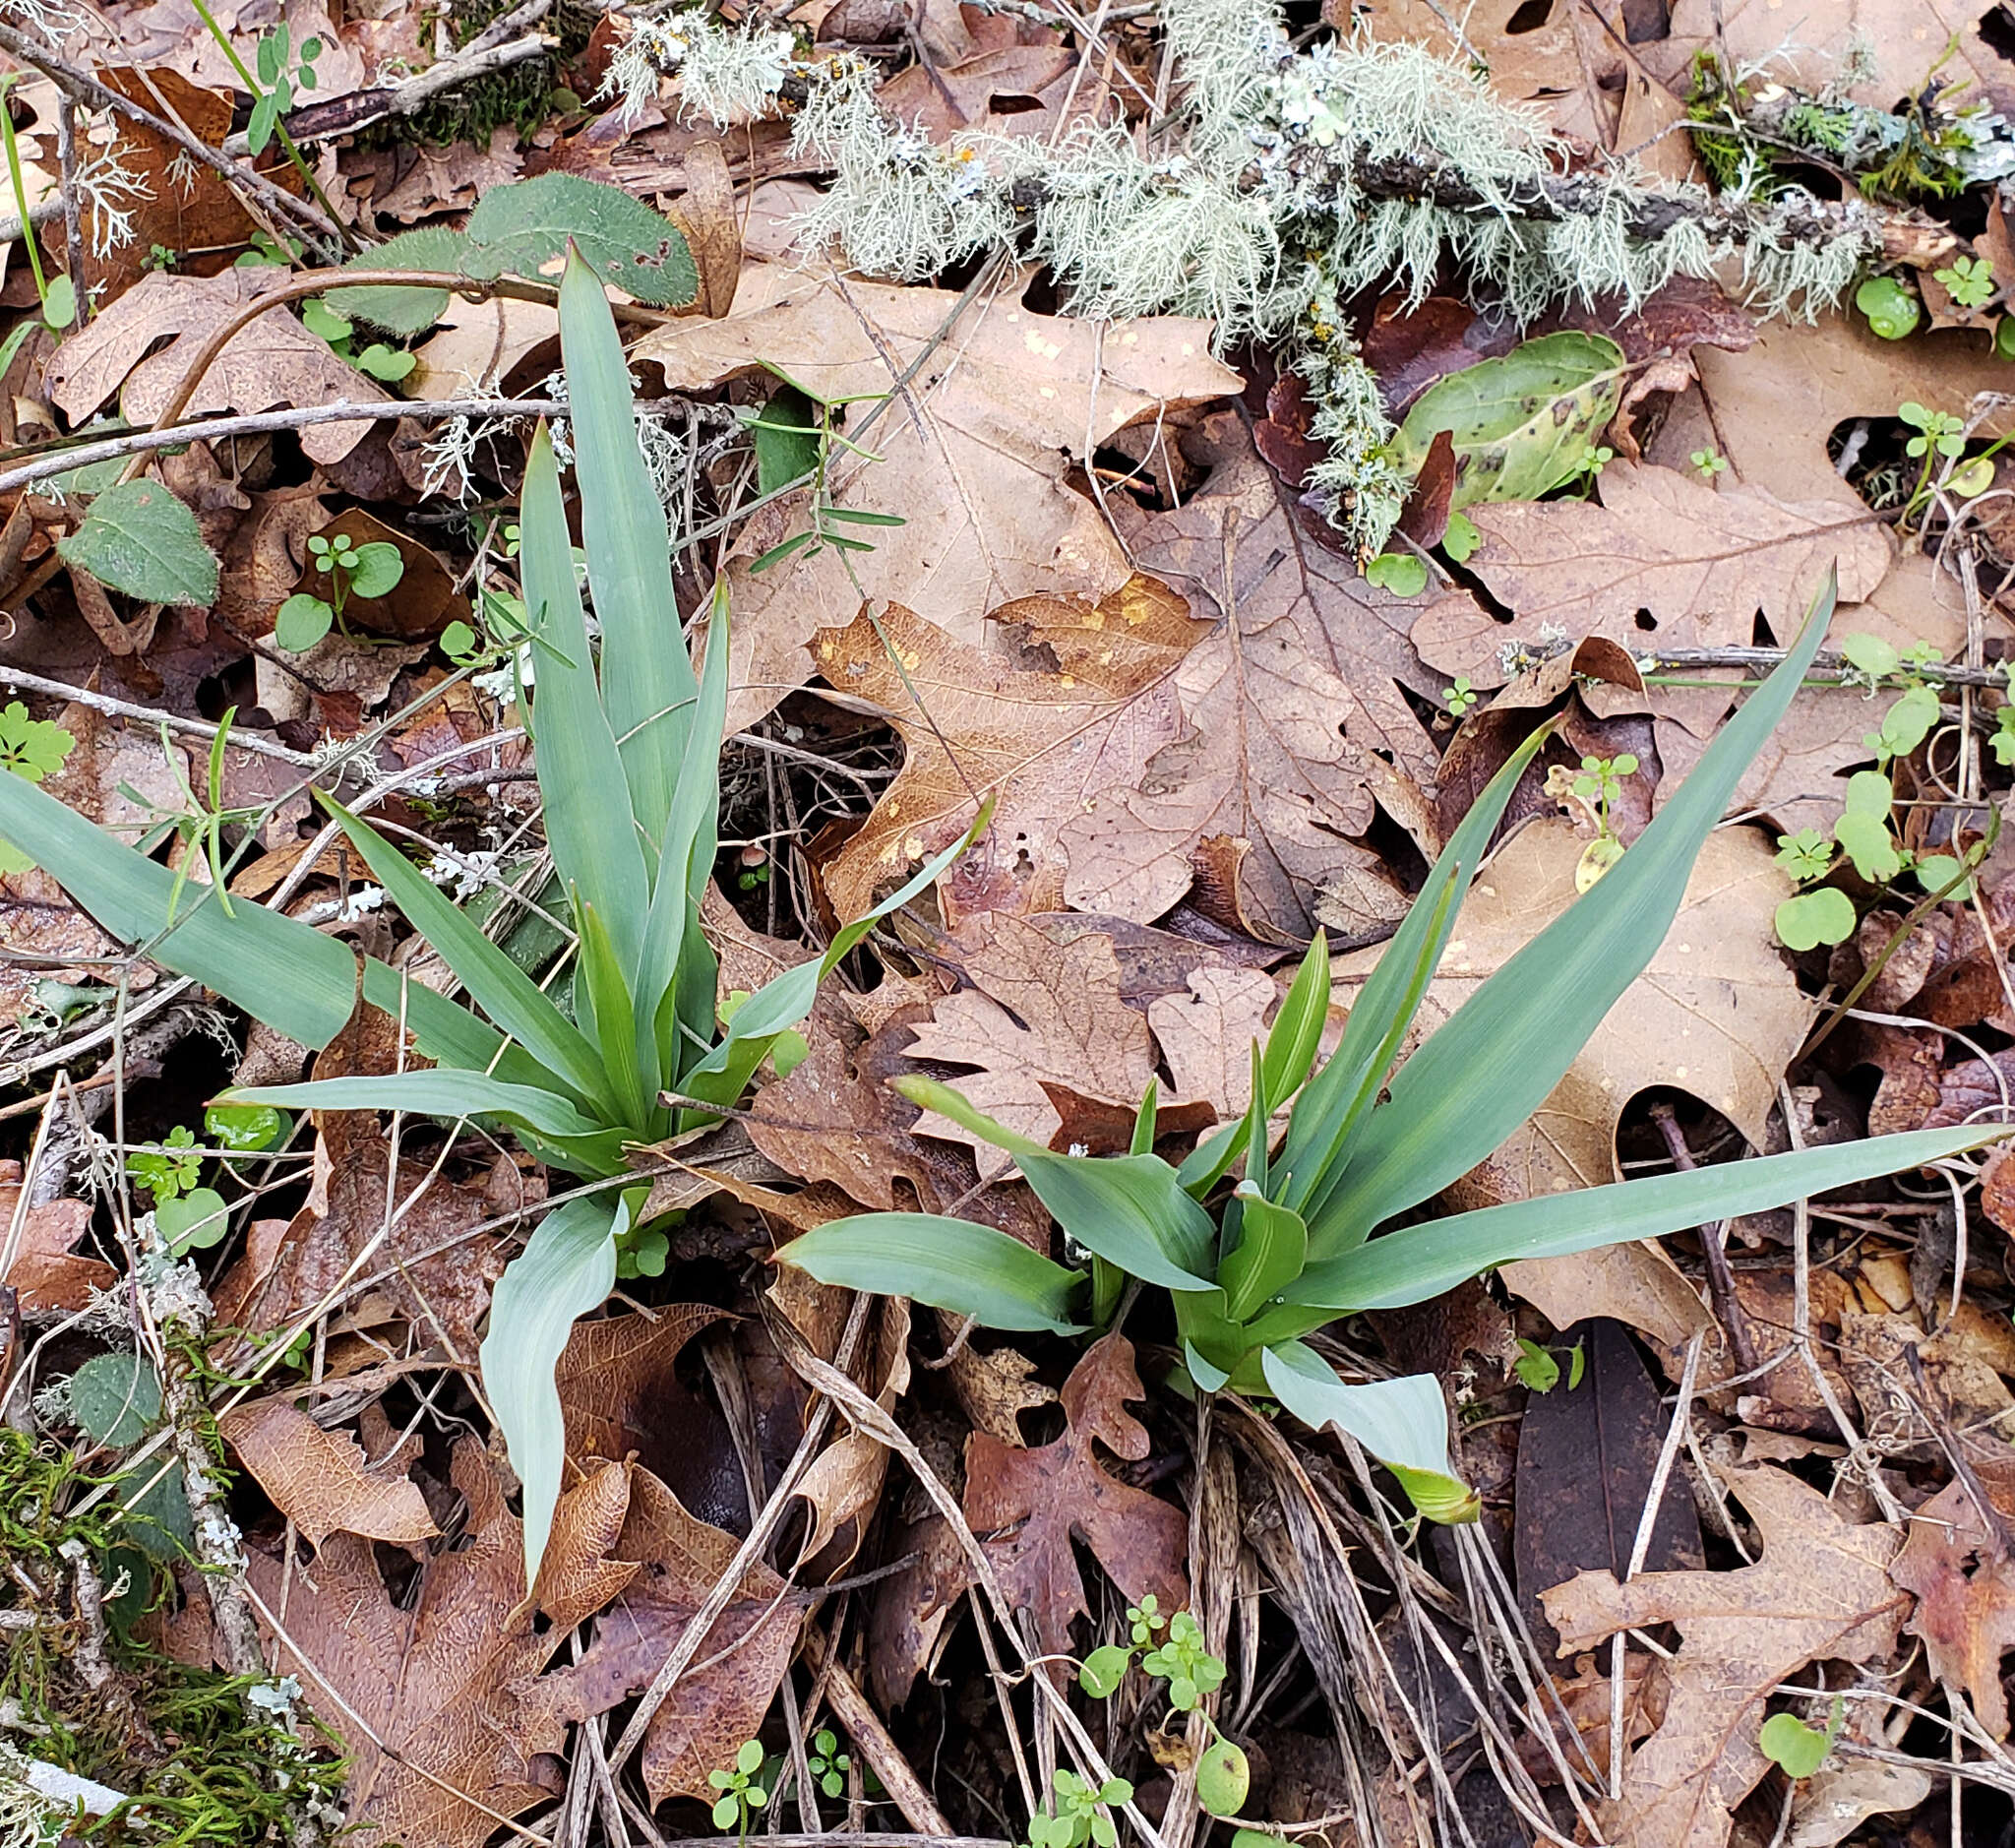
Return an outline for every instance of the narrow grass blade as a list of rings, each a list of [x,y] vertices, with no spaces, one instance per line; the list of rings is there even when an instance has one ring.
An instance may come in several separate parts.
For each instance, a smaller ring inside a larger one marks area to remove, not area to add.
[[[1072,1317],[1072,1300],[1085,1279],[1083,1271],[1068,1269],[992,1227],[925,1213],[875,1213],[836,1220],[821,1226],[781,1248],[775,1257],[823,1282],[887,1296],[904,1296],[956,1315],[971,1316],[990,1328],[1077,1333],[1086,1325]]]
[[[664,835],[697,690],[673,589],[667,522],[638,446],[629,370],[601,281],[578,252],[570,251],[560,289],[559,321],[580,495],[582,536],[596,612],[603,631],[602,671],[603,702],[620,746],[635,821],[652,844]]]
[[[1388,1232],[1338,1258],[1312,1264],[1285,1293],[1288,1302],[1343,1313],[1407,1306],[1434,1298],[1481,1271],[1515,1260],[1553,1257],[1672,1233],[1733,1215],[1762,1211],[1807,1197],[1925,1164],[1986,1144],[2011,1133],[1998,1124],[1885,1136],[1511,1202]]]
[[[1342,1383],[1319,1355],[1297,1340],[1266,1349],[1261,1363],[1266,1384],[1286,1408],[1313,1430],[1331,1424],[1358,1442],[1398,1479],[1417,1509],[1431,1519],[1451,1524],[1477,1519],[1481,1500],[1454,1476],[1447,1456],[1447,1414],[1440,1387],[1432,1376],[1419,1375],[1362,1385]]]
[[[1552,732],[1543,726],[1523,742],[1482,791],[1448,840],[1417,897],[1351,1009],[1336,1053],[1297,1100],[1279,1161],[1282,1179],[1277,1198],[1309,1215],[1348,1150],[1353,1133],[1390,1068],[1449,941],[1462,894],[1476,872],[1518,780]]]
[[[1332,977],[1326,934],[1318,930],[1302,961],[1288,993],[1266,1036],[1263,1063],[1265,1095],[1276,1102],[1287,1099],[1302,1085],[1313,1064],[1327,1016]]]
[[[539,1222],[524,1250],[505,1270],[493,1290],[488,1330],[479,1351],[482,1382],[523,1490],[523,1541],[527,1586],[536,1581],[561,1486],[565,1457],[564,1415],[553,1375],[577,1319],[605,1301],[615,1283],[615,1240],[621,1210],[612,1196],[586,1196],[562,1203]]]
[[[616,1099],[603,1062],[582,1034],[502,949],[492,941],[389,840],[334,800],[322,799],[374,876],[428,944],[447,962],[491,1019],[546,1066],[583,1104],[611,1118],[617,1114]]]
[[[1786,658],[1729,720],[1684,782],[1632,846],[1588,893],[1488,979],[1393,1077],[1386,1101],[1369,1113],[1334,1191],[1309,1214],[1313,1256],[1332,1257],[1360,1243],[1375,1224],[1439,1192],[1495,1150],[1548,1096],[1611,1008],[1655,955],[1677,915],[1700,845],[1723,815],[1742,774],[1789,706],[1822,639],[1834,605],[1835,585],[1831,573]]]
[[[319,1050],[349,1020],[357,989],[356,957],[345,946],[295,920],[260,905],[240,900],[228,917],[208,888],[185,887],[179,906],[180,923],[148,952],[156,963],[196,979],[294,1040]],[[44,868],[111,937],[130,946],[148,943],[165,928],[177,878],[22,776],[0,773],[0,835]]]
[[[626,974],[636,969],[650,893],[644,854],[626,796],[623,760],[597,684],[550,436],[541,425],[527,459],[519,516],[521,584],[534,632],[548,645],[536,650],[535,751],[546,835],[564,884],[579,891],[604,917]],[[612,673],[605,635],[603,674]]]

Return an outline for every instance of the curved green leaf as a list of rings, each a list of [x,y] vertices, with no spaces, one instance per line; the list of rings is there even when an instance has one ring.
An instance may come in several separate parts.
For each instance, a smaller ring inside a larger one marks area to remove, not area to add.
[[[577,1318],[602,1304],[615,1284],[615,1236],[627,1221],[627,1209],[607,1195],[582,1197],[563,1203],[542,1219],[522,1252],[505,1270],[493,1290],[488,1330],[478,1353],[483,1386],[523,1491],[523,1541],[527,1586],[535,1584],[561,1487],[565,1455],[565,1423],[554,1373]]]
[[[57,549],[65,563],[82,568],[106,586],[145,602],[205,607],[216,601],[220,563],[204,539],[193,513],[160,482],[143,479],[111,485],[93,498],[77,531],[57,541]]]
[[[1307,1228],[1298,1213],[1262,1198],[1249,1181],[1237,1190],[1241,1240],[1236,1248],[1219,1262],[1218,1280],[1225,1293],[1228,1317],[1242,1323],[1300,1276],[1307,1260]]]
[[[1072,1319],[1072,1301],[1084,1280],[1083,1271],[1068,1269],[993,1227],[926,1213],[873,1213],[827,1222],[782,1247],[775,1257],[823,1282],[883,1295],[907,1297],[953,1314],[975,1317],[984,1325],[1001,1329],[1076,1333],[1086,1325]]]
[[[686,238],[677,224],[621,187],[559,170],[484,192],[465,222],[469,248],[463,265],[471,276],[494,276],[503,271],[531,278],[572,246],[607,280],[640,301],[658,306],[684,306],[697,298],[700,277]]]
[[[1328,1258],[1361,1243],[1374,1225],[1441,1191],[1495,1150],[1549,1095],[1608,1012],[1655,955],[1677,915],[1700,845],[1724,812],[1748,765],[1783,715],[1823,637],[1836,597],[1831,572],[1787,657],[1724,726],[1680,787],[1622,858],[1588,892],[1492,975],[1394,1075],[1385,1102],[1372,1110],[1328,1198],[1308,1209],[1312,1255]]]

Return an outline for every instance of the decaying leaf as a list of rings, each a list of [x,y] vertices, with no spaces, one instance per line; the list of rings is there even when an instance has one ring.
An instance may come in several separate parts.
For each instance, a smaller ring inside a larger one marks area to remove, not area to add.
[[[218,1430],[246,1468],[318,1552],[335,1531],[397,1544],[414,1544],[438,1532],[419,1490],[406,1476],[407,1459],[398,1450],[372,1463],[354,1438],[341,1430],[328,1430],[284,1398],[275,1396],[236,1407],[218,1418]]]
[[[969,646],[898,604],[869,604],[843,629],[820,631],[811,649],[827,683],[885,711],[905,739],[906,761],[871,816],[825,869],[825,888],[837,912],[851,917],[970,828],[982,793],[997,794],[990,832],[944,884],[947,911],[1051,911],[1099,872],[1070,837],[1104,793],[1137,783],[1153,754],[1180,736],[1183,724],[1170,675],[1201,630],[1179,597],[1151,578],[1133,576],[1098,605],[1035,597],[994,611],[997,624],[1025,628],[1067,671],[1052,671],[1032,645],[1021,660]]]
[[[905,521],[848,570],[830,548],[751,576],[746,564],[805,522],[801,501],[785,501],[768,524],[759,517],[730,569],[736,619],[728,726],[744,728],[818,670],[806,647],[816,631],[852,623],[864,595],[899,604],[968,647],[981,646],[984,616],[1008,600],[1037,594],[1103,599],[1125,583],[1131,570],[1092,501],[1065,485],[1071,460],[1130,424],[1238,392],[1238,376],[1209,356],[1209,325],[1166,316],[1110,327],[1032,313],[1009,294],[991,299],[958,321],[953,337],[927,354],[959,300],[955,292],[842,279],[779,263],[749,266],[728,318],[685,321],[653,333],[632,348],[633,360],[656,363],[671,391],[710,387],[774,363],[825,398],[888,392],[912,362],[922,368],[884,409],[866,441],[881,460],[841,459],[834,470],[835,498],[844,505]],[[854,405],[848,430],[856,431],[867,406]]]
[[[1968,1485],[1955,1480],[1916,1510],[1890,1575],[1919,1601],[1906,1629],[1924,1641],[1931,1671],[1939,1680],[1965,1689],[1982,1723],[1996,1740],[2008,1737],[2009,1711],[2000,1669],[2002,1655],[2015,1646],[2015,1560],[2006,1549],[2006,1525],[2015,1514],[2015,1473],[2004,1454],[1998,1461],[1976,1456],[1976,1475],[1985,1488],[2000,1531],[1992,1533]]]
[[[20,1314],[33,1317],[84,1310],[93,1289],[108,1289],[116,1280],[119,1272],[99,1259],[79,1254],[73,1249],[89,1228],[92,1210],[88,1201],[64,1199],[31,1208],[24,1215],[20,1245],[0,1281],[18,1293]],[[22,1166],[12,1159],[0,1163],[0,1244],[4,1242],[19,1205]]]
[[[1665,1719],[1624,1765],[1620,1798],[1606,1820],[1613,1836],[1637,1848],[1723,1848],[1735,1808],[1770,1767],[1755,1741],[1773,1690],[1814,1661],[1885,1659],[1894,1648],[1910,1603],[1888,1576],[1902,1537],[1892,1526],[1854,1524],[1825,1497],[1783,1470],[1765,1466],[1732,1473],[1729,1486],[1753,1517],[1763,1540],[1759,1563],[1737,1571],[1653,1572],[1619,1584],[1610,1572],[1586,1572],[1542,1595],[1546,1613],[1559,1634],[1561,1654],[1588,1649],[1620,1630],[1671,1623],[1680,1631],[1681,1646],[1667,1667],[1670,1689]]]
[[[979,1431],[967,1440],[964,1516],[983,1541],[1010,1605],[1029,1611],[1040,1647],[1047,1652],[1069,1651],[1071,1623],[1088,1610],[1072,1544],[1081,1539],[1130,1601],[1152,1592],[1166,1613],[1187,1604],[1188,1517],[1178,1509],[1115,1479],[1098,1459],[1098,1445],[1132,1462],[1149,1454],[1149,1433],[1126,1408],[1127,1401],[1144,1397],[1130,1342],[1116,1332],[1094,1343],[1073,1370],[1061,1392],[1069,1427],[1064,1437],[1045,1447],[1015,1449]]]

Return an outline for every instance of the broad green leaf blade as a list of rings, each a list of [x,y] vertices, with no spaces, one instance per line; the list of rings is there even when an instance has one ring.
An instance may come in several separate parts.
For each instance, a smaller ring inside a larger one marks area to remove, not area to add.
[[[576,986],[577,1005],[583,995],[588,1005],[582,1018],[593,1034],[608,1080],[617,1095],[622,1118],[643,1140],[653,1132],[659,1077],[655,1047],[638,1040],[635,1003],[598,911],[583,900],[578,907],[580,926],[580,979]]]
[[[472,276],[493,276],[505,272],[536,279],[544,265],[573,246],[604,279],[638,300],[658,306],[684,306],[697,298],[699,276],[687,239],[675,223],[622,188],[565,172],[554,171],[484,193],[468,216],[465,228],[470,248],[464,265]]]
[[[1836,587],[1831,572],[1785,660],[1725,725],[1681,786],[1629,850],[1595,886],[1488,979],[1393,1077],[1386,1101],[1370,1112],[1332,1193],[1309,1214],[1312,1256],[1330,1257],[1361,1243],[1374,1225],[1436,1194],[1489,1155],[1546,1099],[1611,1008],[1655,955],[1678,913],[1699,846],[1725,811],[1743,772],[1791,703],[1831,619]]]
[[[1307,1263],[1308,1231],[1298,1212],[1263,1199],[1249,1181],[1239,1189],[1241,1242],[1218,1265],[1218,1280],[1227,1298],[1227,1313],[1233,1321],[1245,1322],[1297,1278]]]
[[[1388,1232],[1342,1256],[1312,1264],[1285,1293],[1288,1302],[1343,1313],[1400,1307],[1430,1300],[1484,1270],[1515,1260],[1555,1257],[1672,1233],[1730,1216],[1763,1210],[1975,1149],[2010,1133],[1998,1124],[1885,1136],[1510,1202]]]
[[[1206,1211],[1184,1190],[1175,1170],[1154,1154],[1095,1158],[1059,1155],[1010,1131],[973,1107],[952,1088],[918,1075],[897,1079],[893,1087],[912,1101],[950,1120],[987,1142],[1013,1155],[1025,1179],[1063,1228],[1088,1250],[1147,1283],[1182,1291],[1209,1290],[1215,1229]]]
[[[1278,1165],[1283,1177],[1277,1196],[1307,1215],[1348,1148],[1353,1132],[1390,1068],[1451,936],[1463,890],[1472,881],[1519,779],[1552,732],[1544,725],[1526,739],[1488,783],[1451,835],[1402,923],[1350,1010],[1338,1050],[1297,1100]]]
[[[1306,1079],[1318,1047],[1329,1005],[1331,970],[1325,933],[1318,930],[1298,969],[1290,990],[1266,1035],[1263,1068],[1265,1096],[1277,1103],[1291,1096]]]
[[[584,1103],[613,1118],[617,1102],[602,1061],[578,1027],[568,1020],[529,977],[388,839],[330,798],[323,800],[379,883],[500,1028],[522,1044]]]
[[[1533,500],[1576,473],[1584,464],[1585,452],[1616,412],[1626,368],[1622,349],[1605,336],[1567,330],[1525,342],[1508,353],[1442,377],[1417,400],[1405,417],[1394,447],[1403,465],[1417,472],[1436,432],[1447,430],[1454,446],[1457,473],[1452,504],[1457,509],[1481,501]]]
[[[82,568],[106,586],[145,602],[202,607],[214,603],[219,584],[219,562],[203,537],[193,513],[159,481],[137,480],[108,487],[93,498],[77,532],[57,540],[57,548],[65,563]]]
[[[1353,1439],[1395,1475],[1419,1510],[1433,1520],[1453,1524],[1477,1519],[1481,1500],[1452,1474],[1447,1453],[1447,1414],[1440,1387],[1432,1376],[1418,1375],[1361,1385],[1342,1383],[1320,1356],[1300,1341],[1281,1343],[1264,1351],[1261,1368],[1267,1385],[1285,1407],[1313,1430],[1331,1424]]]
[[[549,646],[538,650],[533,711],[537,731],[536,758],[547,838],[563,880],[601,913],[626,974],[636,969],[650,893],[644,856],[627,800],[622,757],[595,675],[550,435],[541,425],[527,458],[520,509],[520,567],[525,600],[535,631]]]
[[[539,1085],[550,1081],[545,1069],[521,1046],[508,1039],[486,1020],[408,975],[371,957],[364,962],[363,998],[405,1025],[422,1055],[438,1064],[484,1073],[511,1083]]]
[[[203,983],[278,1031],[315,1050],[327,1045],[349,1019],[357,993],[356,958],[347,947],[312,928],[255,903],[239,900],[227,917],[208,889],[185,884],[177,927],[148,952],[155,962]],[[111,937],[130,946],[149,943],[167,923],[175,875],[118,840],[26,778],[0,772],[0,836],[43,867]]]
[[[770,495],[813,473],[818,465],[820,444],[816,424],[817,408],[809,395],[795,385],[784,385],[771,395],[761,414],[751,425],[761,495]]]
[[[332,290],[323,300],[337,313],[403,337],[418,334],[438,322],[448,309],[449,292],[443,288],[375,284]],[[441,226],[424,226],[398,234],[351,259],[344,268],[377,271],[402,269],[439,274],[462,274],[469,245],[465,234]]]
[[[568,1151],[575,1157],[560,1163],[574,1171],[604,1174],[620,1171],[623,1135],[582,1115],[558,1092],[503,1081],[480,1073],[441,1068],[429,1071],[327,1078],[285,1085],[255,1087],[224,1092],[217,1101],[273,1104],[291,1109],[341,1110],[401,1110],[449,1121],[490,1119]]]
[[[681,1023],[702,1044],[712,1039],[716,1001],[716,968],[709,950],[702,956],[703,985],[679,979],[683,960],[705,944],[700,926],[701,906],[718,849],[719,743],[725,720],[729,652],[728,594],[725,578],[716,582],[707,633],[704,668],[663,834],[657,845],[657,873],[644,931],[636,989],[637,1032],[660,1053],[666,1071],[699,1062],[697,1053],[679,1054]],[[697,985],[703,992],[684,1000]]]
[[[577,1319],[604,1302],[615,1284],[615,1237],[625,1214],[611,1196],[585,1196],[564,1202],[544,1217],[519,1257],[505,1270],[493,1290],[488,1330],[478,1353],[484,1389],[506,1441],[510,1460],[523,1487],[523,1540],[527,1585],[535,1583],[561,1487],[565,1458],[564,1416],[553,1373]]]
[[[596,612],[603,631],[602,683],[604,707],[618,741],[636,822],[653,847],[664,835],[697,695],[697,682],[684,641],[672,583],[667,523],[637,443],[629,370],[601,281],[579,254],[570,256],[561,285],[559,316],[580,497],[581,529]]]
[[[827,1222],[781,1248],[775,1257],[823,1282],[883,1295],[907,1297],[953,1314],[975,1317],[985,1326],[1012,1330],[1077,1333],[1086,1325],[1072,1317],[1072,1299],[1085,1279],[1083,1271],[1068,1269],[992,1227],[926,1213],[873,1213]]]

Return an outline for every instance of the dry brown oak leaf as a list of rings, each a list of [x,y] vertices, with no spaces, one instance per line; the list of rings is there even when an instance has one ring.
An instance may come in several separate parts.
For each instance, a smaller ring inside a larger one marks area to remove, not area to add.
[[[997,633],[1014,652],[972,647],[899,603],[868,604],[844,628],[820,630],[811,647],[819,672],[834,689],[888,715],[907,747],[903,767],[866,822],[824,869],[825,892],[840,916],[855,916],[970,828],[981,797],[992,792],[997,807],[987,835],[940,883],[947,924],[978,911],[1045,912],[1086,906],[1083,893],[1103,877],[1095,852],[1067,844],[1073,825],[1095,809],[1105,792],[1134,785],[1156,752],[1183,734],[1173,671],[1207,626],[1191,618],[1184,600],[1153,579],[1133,575],[1097,604],[1048,597],[1022,599],[994,611]]]
[[[451,1472],[469,1509],[463,1543],[435,1552],[422,1564],[415,1596],[395,1603],[379,1571],[371,1541],[349,1533],[332,1533],[310,1570],[287,1572],[286,1561],[253,1550],[246,1576],[260,1603],[268,1659],[275,1673],[296,1675],[319,1716],[342,1738],[348,1761],[348,1822],[373,1828],[372,1839],[428,1844],[428,1848],[478,1848],[502,1823],[552,1794],[508,1729],[518,1707],[507,1688],[529,1683],[573,1630],[633,1579],[639,1567],[609,1557],[622,1530],[630,1493],[623,1470],[605,1468],[560,1499],[535,1602],[550,1624],[538,1633],[525,1594],[521,1525],[506,1509],[503,1486],[478,1444],[466,1440],[455,1449]]]
[[[1001,603],[1039,592],[1101,599],[1124,584],[1131,569],[1095,504],[1067,484],[1067,477],[1120,429],[1240,392],[1239,375],[1209,356],[1210,323],[1166,316],[1106,326],[1032,313],[1011,288],[958,312],[957,292],[872,283],[778,263],[747,266],[730,315],[718,322],[688,320],[650,333],[632,349],[633,361],[655,362],[671,392],[708,388],[736,378],[771,379],[761,362],[777,365],[822,398],[895,393],[862,440],[879,461],[842,453],[831,471],[831,494],[839,504],[903,520],[869,552],[847,556],[827,547],[752,576],[752,560],[807,523],[803,495],[790,497],[753,522],[729,567],[735,607],[728,728],[746,728],[818,669],[806,648],[817,629],[849,624],[864,597],[897,602],[970,647],[982,647],[985,615]],[[855,404],[847,427],[857,436],[870,405]]]
[[[1619,1799],[1604,1818],[1609,1838],[1639,1848],[1724,1848],[1734,1810],[1771,1766],[1755,1742],[1774,1689],[1816,1661],[1883,1661],[1894,1651],[1911,1601],[1888,1576],[1902,1537],[1891,1525],[1850,1523],[1827,1498],[1779,1468],[1732,1471],[1728,1484],[1756,1523],[1763,1543],[1759,1563],[1737,1571],[1653,1572],[1619,1585],[1611,1572],[1583,1572],[1541,1596],[1563,1657],[1591,1648],[1621,1630],[1672,1623],[1680,1632],[1680,1648],[1667,1667],[1670,1689],[1664,1721],[1625,1762]]]
[[[1930,1670],[1942,1683],[1965,1688],[1983,1724],[1997,1741],[2009,1733],[2009,1711],[1999,1664],[2004,1653],[2015,1646],[2015,1561],[2002,1534],[1989,1534],[1976,1501],[1964,1483],[1955,1481],[1920,1508],[1912,1517],[1906,1542],[1891,1568],[1892,1578],[1919,1600],[1907,1629],[1924,1641]],[[1986,1465],[1975,1462],[2003,1534],[2015,1514],[2015,1467]]]
[[[1256,453],[1242,423],[1230,414],[1206,419],[1193,448],[1212,473],[1181,510],[1148,516],[1118,500],[1113,508],[1137,565],[1173,585],[1218,626],[1175,670],[1184,733],[1155,756],[1144,777],[1115,784],[1064,832],[1074,876],[1068,896],[1073,907],[1151,921],[1188,895],[1217,921],[1272,944],[1301,946],[1313,932],[1314,893],[1326,886],[1359,885],[1363,928],[1396,920],[1408,901],[1375,855],[1352,838],[1368,831],[1390,784],[1431,782],[1438,755],[1405,689],[1438,704],[1444,681],[1425,669],[1408,638],[1416,606],[1365,583],[1348,560],[1310,537],[1298,521],[1294,497]]]
[[[1076,1365],[1060,1393],[1069,1426],[1063,1438],[1041,1448],[1011,1448],[977,1430],[967,1439],[963,1517],[982,1542],[1011,1607],[1029,1612],[1041,1650],[1061,1654],[1070,1650],[1072,1621],[1089,1613],[1073,1544],[1082,1541],[1130,1602],[1152,1592],[1167,1613],[1187,1604],[1188,1517],[1181,1509],[1115,1479],[1098,1458],[1100,1445],[1130,1462],[1143,1461],[1151,1451],[1148,1431],[1125,1407],[1144,1397],[1130,1343],[1115,1332],[1098,1340]]]
[[[594,1639],[579,1662],[514,1688],[518,1707],[508,1726],[525,1754],[561,1752],[569,1725],[607,1711],[645,1690],[739,1550],[735,1535],[698,1520],[647,1471],[630,1468],[627,1513],[612,1549],[619,1558],[638,1562],[633,1578],[597,1623]],[[733,1597],[702,1641],[694,1662],[649,1723],[640,1756],[653,1806],[673,1795],[713,1798],[706,1773],[731,1762],[739,1746],[757,1733],[795,1653],[804,1603],[773,1571],[759,1562],[750,1566]],[[590,1483],[623,1469],[604,1465]]]
[[[1685,1090],[1728,1118],[1759,1148],[1784,1070],[1803,1040],[1813,1010],[1771,938],[1774,909],[1793,889],[1766,840],[1753,830],[1731,828],[1711,832],[1691,872],[1678,916],[1646,968],[1606,1016],[1557,1085],[1525,1126],[1458,1186],[1478,1204],[1607,1184],[1618,1178],[1613,1147],[1617,1122],[1633,1095],[1654,1084]],[[1418,1031],[1430,1032],[1572,903],[1575,867],[1587,838],[1562,819],[1541,818],[1512,837],[1483,868],[1464,901],[1442,962],[1422,1009]],[[1336,960],[1341,1000],[1352,999],[1377,958],[1368,951]]]
[[[409,1460],[403,1446],[373,1461],[349,1431],[324,1429],[314,1418],[283,1398],[270,1398],[232,1408],[217,1419],[219,1433],[278,1509],[320,1553],[331,1533],[337,1531],[395,1544],[411,1545],[438,1533],[419,1488],[406,1477]]]
[[[232,269],[208,278],[157,272],[147,275],[59,349],[44,374],[50,397],[75,425],[86,420],[116,395],[121,414],[144,427],[158,419],[203,343],[259,296],[276,271]],[[255,413],[277,407],[305,407],[344,400],[363,403],[392,401],[389,395],[338,357],[283,305],[257,318],[232,339],[206,371],[184,412],[192,416],[225,412]],[[299,431],[302,449],[312,461],[326,464],[341,461],[373,427],[366,419],[312,425]]]
[[[1043,932],[1020,918],[999,913],[989,920],[992,940],[966,956],[962,967],[969,986],[937,1002],[931,1017],[912,1026],[911,1058],[978,1068],[955,1078],[956,1089],[977,1109],[1046,1147],[1064,1124],[1044,1082],[1058,1083],[1081,1094],[1127,1105],[1136,1103],[1156,1071],[1148,1020],[1121,998],[1120,968],[1111,938],[1088,933],[1060,948]],[[983,1180],[1007,1172],[1011,1158],[952,1122],[927,1111],[916,1123],[917,1132],[971,1145]]]

